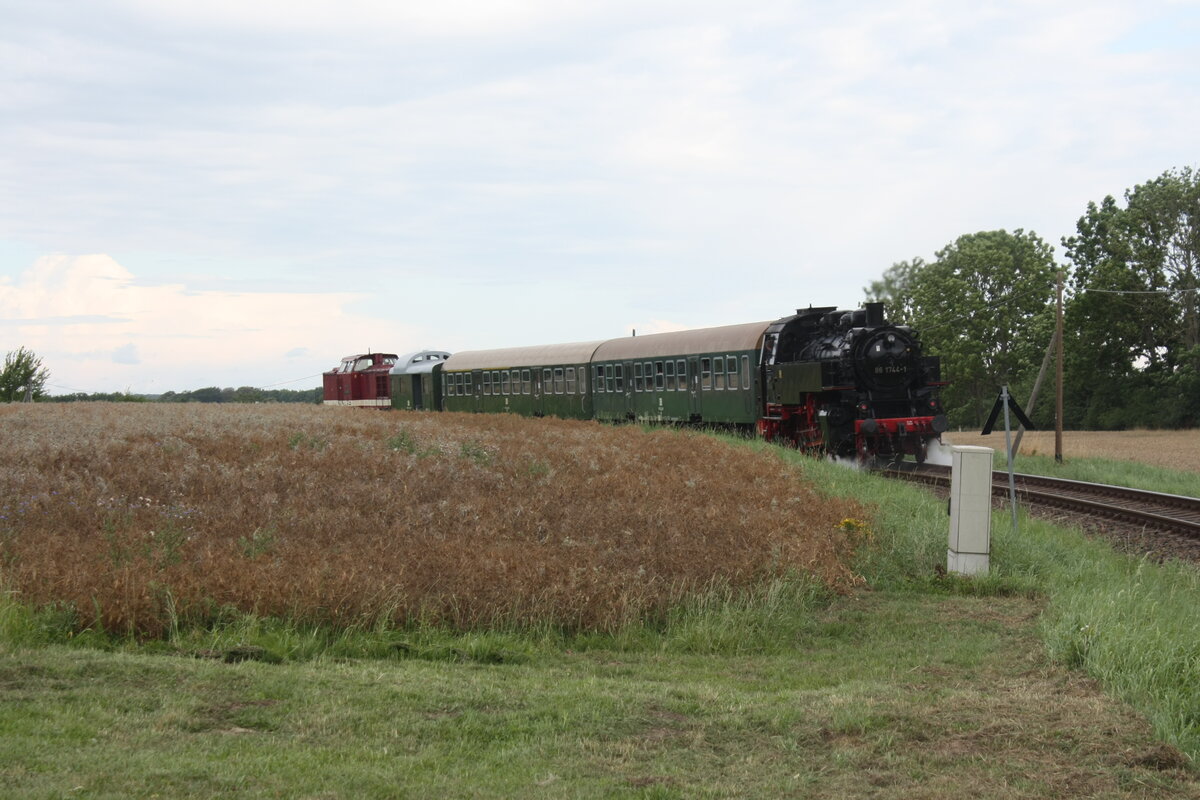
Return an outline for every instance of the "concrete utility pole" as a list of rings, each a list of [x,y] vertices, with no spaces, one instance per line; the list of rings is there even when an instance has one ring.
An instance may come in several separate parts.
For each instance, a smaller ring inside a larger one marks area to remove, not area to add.
[[[1055,440],[1055,463],[1063,463],[1063,448],[1062,444],[1063,428],[1063,302],[1063,273],[1059,269],[1057,284],[1057,312],[1056,327],[1057,349],[1056,367],[1057,377]]]

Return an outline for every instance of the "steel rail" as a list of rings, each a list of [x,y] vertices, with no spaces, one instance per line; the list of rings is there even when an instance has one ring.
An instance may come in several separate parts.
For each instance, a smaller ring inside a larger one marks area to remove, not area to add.
[[[1019,496],[1034,504],[1059,508],[1183,533],[1200,539],[1200,498],[1154,492],[1124,487],[1043,476],[1017,473],[1015,477]],[[949,487],[951,468],[926,464],[910,470],[887,469],[884,475]],[[992,475],[993,495],[1003,497],[1008,493],[1007,472],[995,470]]]

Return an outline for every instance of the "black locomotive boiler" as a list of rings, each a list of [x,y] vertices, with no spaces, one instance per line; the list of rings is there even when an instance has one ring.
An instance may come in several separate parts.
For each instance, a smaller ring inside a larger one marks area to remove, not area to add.
[[[783,439],[803,449],[822,450],[837,456],[871,456],[896,460],[908,454],[923,462],[929,441],[939,437],[948,427],[937,392],[941,386],[939,358],[923,356],[917,334],[909,327],[885,322],[882,303],[867,303],[863,309],[841,312],[834,307],[810,308],[771,324],[765,333],[761,363],[764,380],[764,413],[758,428],[767,439]]]

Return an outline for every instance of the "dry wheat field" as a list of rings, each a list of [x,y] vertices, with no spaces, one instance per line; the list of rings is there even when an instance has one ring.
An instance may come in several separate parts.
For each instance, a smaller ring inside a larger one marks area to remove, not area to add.
[[[1129,431],[1065,431],[1063,435],[1063,450],[1065,458],[1090,458],[1137,462],[1170,469],[1200,472],[1200,430],[1133,430]],[[1055,451],[1055,432],[1051,431],[1027,431],[1022,438],[1020,454],[1053,456]],[[982,444],[1004,450],[1002,430],[998,437],[994,434],[986,440],[976,434],[961,432],[947,434],[945,438],[954,444]]]
[[[662,613],[687,594],[717,585],[737,587],[793,571],[805,571],[836,591],[856,580],[847,566],[868,511],[852,503],[823,499],[780,459],[692,433],[488,415],[403,414],[303,406],[36,404],[0,406],[0,588],[33,605],[61,603],[78,615],[78,625],[153,636],[178,623],[210,624],[232,610],[333,625],[427,621],[461,626],[549,624],[578,629],[606,629]]]

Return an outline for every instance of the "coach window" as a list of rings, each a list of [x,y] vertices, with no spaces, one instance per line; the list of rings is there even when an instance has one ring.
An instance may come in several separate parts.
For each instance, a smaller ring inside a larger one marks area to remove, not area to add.
[[[542,368],[542,395],[548,395],[553,393],[553,371],[549,368]]]
[[[611,393],[616,391],[615,384],[615,379],[616,373],[614,364],[606,364],[605,367],[606,391]]]
[[[484,371],[482,377],[482,394],[485,396],[491,396],[491,371]]]
[[[603,365],[595,365],[595,377],[593,391],[597,393],[602,393],[605,391],[604,386],[604,369]]]
[[[510,378],[510,374],[507,370],[501,373],[501,377],[502,395],[509,395],[511,386]]]
[[[704,390],[710,390],[712,387],[711,358],[701,358],[701,388]]]
[[[528,395],[532,393],[532,382],[530,370],[527,369],[522,371],[523,381],[523,394]]]
[[[737,360],[736,356],[729,356],[726,360],[728,379],[728,388],[731,390],[737,390],[739,387],[737,367]]]
[[[725,389],[724,370],[724,358],[717,356],[713,361],[713,385],[715,390],[719,391]]]
[[[655,371],[655,389],[659,391],[663,390],[665,385],[664,382],[664,363],[660,361],[654,363]]]
[[[675,376],[674,361],[665,361],[665,389],[668,391],[673,391],[676,389]]]
[[[615,364],[615,384],[617,392],[624,392],[625,390],[623,368],[623,364]]]
[[[643,392],[643,370],[641,362],[634,362],[634,374],[633,379],[635,392]]]
[[[560,368],[554,368],[554,394],[565,394],[565,380],[563,368],[559,367]]]
[[[473,388],[473,382],[471,373],[466,373],[464,377],[465,393],[469,396],[474,395]]]
[[[681,359],[676,362],[677,388],[680,391],[687,391],[687,384],[686,361]]]
[[[567,367],[565,371],[566,389],[566,393],[570,395],[576,394],[576,372],[574,367]]]
[[[741,358],[742,372],[742,382],[743,388],[749,389],[751,387],[749,363],[748,356],[743,355]]]

